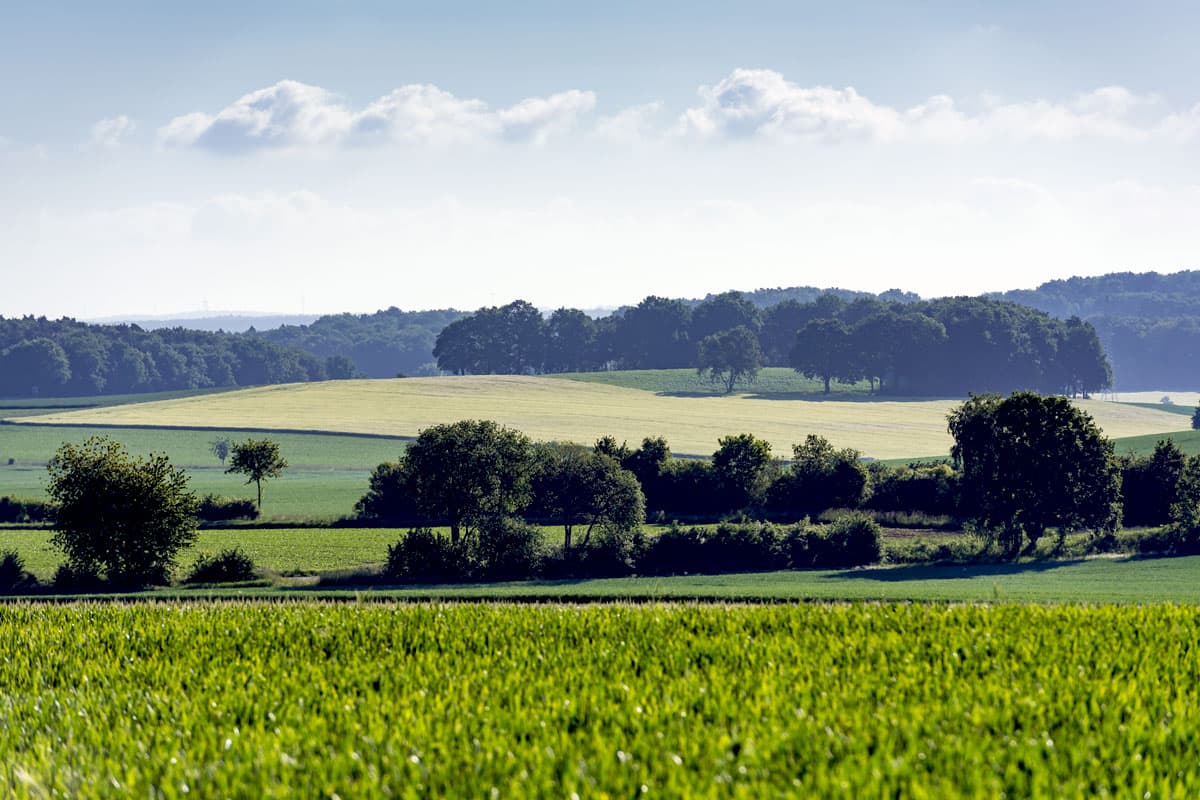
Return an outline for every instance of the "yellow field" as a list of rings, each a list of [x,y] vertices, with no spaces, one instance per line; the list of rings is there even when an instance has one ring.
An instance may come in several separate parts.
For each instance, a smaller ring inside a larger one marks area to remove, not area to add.
[[[664,435],[676,454],[711,455],[720,436],[747,431],[770,441],[777,455],[790,455],[792,445],[811,433],[825,436],[838,447],[854,447],[865,455],[883,459],[946,454],[952,441],[946,431],[946,414],[959,400],[898,401],[836,401],[768,399],[750,396],[671,397],[640,390],[548,378],[516,376],[470,376],[324,382],[263,387],[219,394],[62,413],[23,419],[40,424],[90,424],[314,430],[411,436],[432,425],[469,418],[492,419],[538,439],[590,443],[605,433],[636,446],[644,436]],[[1094,400],[1079,403],[1112,438],[1187,429],[1187,419],[1175,414]]]

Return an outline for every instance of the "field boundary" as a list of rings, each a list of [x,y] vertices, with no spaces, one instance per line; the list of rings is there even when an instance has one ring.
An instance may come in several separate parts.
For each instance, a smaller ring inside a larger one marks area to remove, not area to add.
[[[300,435],[311,435],[362,438],[367,439],[411,442],[416,440],[417,436],[409,436],[346,431],[336,431],[316,429],[274,428],[234,426],[165,425],[97,423],[64,423],[60,422],[44,423],[28,421],[24,417],[14,419],[0,419],[0,425],[6,425],[45,429],[62,428],[79,429],[138,430],[175,431],[269,433]]]

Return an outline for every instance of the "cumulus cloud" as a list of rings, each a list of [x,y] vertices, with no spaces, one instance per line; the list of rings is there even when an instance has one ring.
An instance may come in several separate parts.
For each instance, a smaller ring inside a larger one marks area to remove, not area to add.
[[[120,115],[113,117],[99,120],[92,127],[90,135],[90,142],[92,146],[107,149],[115,149],[121,146],[124,140],[134,133],[137,127],[135,122],[126,115]]]
[[[286,80],[248,94],[216,113],[194,112],[174,118],[159,130],[160,141],[168,147],[195,147],[224,152],[270,149],[304,148],[328,145],[421,144],[441,145],[503,139],[543,144],[554,136],[571,128],[579,117],[595,108],[594,92],[573,90],[544,97],[527,98],[507,108],[492,109],[482,100],[461,98],[431,84],[405,84],[357,111],[323,88]]]
[[[1141,95],[1119,86],[1104,87],[1079,95],[1065,103],[1042,99],[1009,103],[990,98],[974,113],[962,109],[949,96],[937,95],[907,109],[877,103],[850,87],[800,86],[777,72],[763,69],[737,69],[717,84],[700,88],[701,104],[686,110],[679,120],[682,133],[706,139],[764,137],[782,140],[810,140],[833,143],[855,140],[877,142],[911,141],[944,143],[995,139],[1063,141],[1091,138],[1140,141],[1166,135],[1179,139],[1195,136],[1200,130],[1200,105],[1185,114],[1162,114],[1162,99],[1156,95]]]
[[[660,102],[652,102],[623,109],[612,115],[602,117],[595,126],[594,134],[599,138],[614,142],[625,143],[650,140],[658,137],[661,133],[658,118],[664,105]]]

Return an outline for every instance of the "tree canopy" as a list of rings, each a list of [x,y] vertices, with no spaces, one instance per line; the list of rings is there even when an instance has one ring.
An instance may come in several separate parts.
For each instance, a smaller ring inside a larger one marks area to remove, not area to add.
[[[282,457],[278,444],[271,439],[251,439],[238,443],[233,443],[231,447],[229,465],[226,470],[226,474],[242,474],[247,477],[246,484],[255,483],[257,491],[257,506],[260,512],[262,508],[262,485],[264,481],[280,476],[288,466],[287,461]]]

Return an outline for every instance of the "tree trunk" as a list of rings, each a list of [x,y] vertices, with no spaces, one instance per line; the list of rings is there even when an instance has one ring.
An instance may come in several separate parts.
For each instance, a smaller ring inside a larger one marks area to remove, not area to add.
[[[261,515],[262,500],[262,496],[261,479],[256,480],[257,494],[257,501],[258,509]]]
[[[830,394],[830,384],[831,376],[823,376],[824,386],[824,394]]]

